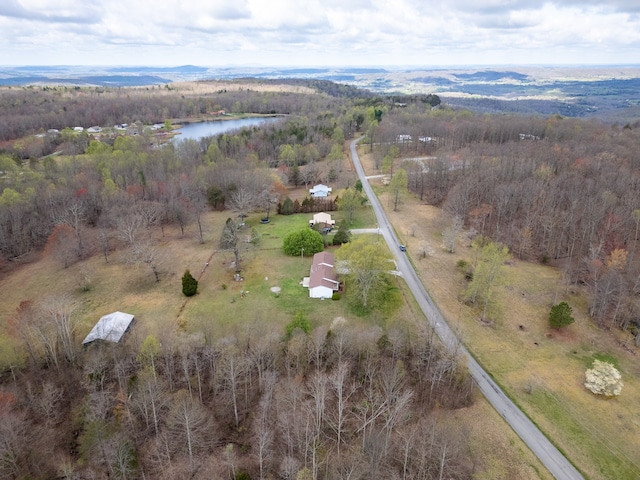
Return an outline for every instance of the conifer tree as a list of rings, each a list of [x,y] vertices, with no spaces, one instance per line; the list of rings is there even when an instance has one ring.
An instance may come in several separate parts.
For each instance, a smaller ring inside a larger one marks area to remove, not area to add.
[[[189,297],[194,295],[197,293],[198,281],[191,275],[189,270],[186,270],[182,278],[182,291],[185,296]]]
[[[575,321],[572,315],[572,309],[570,305],[566,302],[560,302],[559,304],[555,305],[551,308],[549,320],[551,328],[557,329],[569,325]]]

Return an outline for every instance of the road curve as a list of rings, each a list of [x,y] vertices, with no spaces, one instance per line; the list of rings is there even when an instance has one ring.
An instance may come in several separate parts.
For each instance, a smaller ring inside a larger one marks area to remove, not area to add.
[[[446,347],[466,358],[469,370],[479,389],[495,409],[505,420],[557,480],[583,480],[584,478],[578,471],[542,433],[536,426],[507,396],[470,354],[454,333],[430,297],[405,254],[398,249],[399,242],[385,214],[366,177],[357,153],[356,146],[361,137],[350,142],[350,150],[353,163],[364,190],[370,201],[378,222],[379,232],[385,240],[397,263],[397,268],[401,273],[428,321]]]

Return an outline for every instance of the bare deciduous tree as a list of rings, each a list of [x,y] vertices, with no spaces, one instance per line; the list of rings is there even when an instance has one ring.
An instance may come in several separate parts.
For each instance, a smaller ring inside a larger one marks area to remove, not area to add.
[[[336,434],[336,446],[338,458],[340,457],[341,445],[343,441],[342,436],[349,411],[348,406],[348,402],[350,398],[356,391],[357,387],[355,383],[349,383],[350,375],[350,365],[344,361],[340,361],[331,373],[329,377],[329,383],[335,397],[335,407],[331,410],[330,423],[332,428]]]
[[[156,282],[160,282],[160,271],[165,260],[165,256],[159,246],[149,239],[142,239],[136,241],[131,247],[127,261],[128,263],[136,265],[147,265],[151,270],[154,276]]]
[[[455,253],[457,238],[463,227],[463,222],[462,218],[458,215],[454,215],[450,225],[444,230],[442,234],[444,247],[447,252],[451,253]]]
[[[184,389],[177,392],[174,396],[171,408],[167,416],[167,426],[171,442],[171,447],[175,453],[186,453],[189,460],[190,471],[194,473],[198,460],[198,454],[208,450],[214,443],[216,436],[210,413],[196,400],[191,397]]]

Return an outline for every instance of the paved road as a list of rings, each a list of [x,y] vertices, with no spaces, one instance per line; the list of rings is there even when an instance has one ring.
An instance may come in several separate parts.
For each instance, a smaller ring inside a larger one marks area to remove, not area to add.
[[[557,480],[576,480],[584,478],[577,470],[507,396],[470,354],[454,333],[426,291],[405,253],[398,249],[399,242],[379,202],[366,178],[356,150],[356,144],[362,137],[351,142],[350,147],[353,163],[377,218],[380,232],[388,245],[396,260],[398,270],[401,272],[427,319],[446,347],[466,357],[469,370],[479,389],[496,410],[547,468]]]

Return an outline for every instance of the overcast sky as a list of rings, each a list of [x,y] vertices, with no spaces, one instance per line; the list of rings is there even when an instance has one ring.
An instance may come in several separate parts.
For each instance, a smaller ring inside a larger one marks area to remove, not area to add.
[[[189,64],[204,66],[417,66],[559,64],[640,64],[640,0],[433,0],[44,0],[0,0],[0,65],[151,65],[174,66]]]

